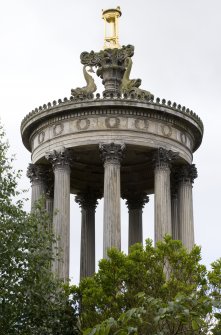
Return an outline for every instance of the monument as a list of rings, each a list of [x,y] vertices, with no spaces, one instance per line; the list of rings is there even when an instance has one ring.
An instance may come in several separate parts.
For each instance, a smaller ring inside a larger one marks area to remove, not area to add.
[[[32,189],[32,205],[45,194],[45,207],[49,213],[53,214],[53,230],[58,239],[58,247],[62,249],[62,260],[53,263],[53,272],[66,281],[69,277],[70,224],[70,193],[75,194],[82,213],[81,232],[80,277],[91,276],[95,270],[95,212],[98,199],[104,198],[103,221],[103,256],[107,258],[107,249],[111,247],[121,248],[121,218],[120,199],[125,198],[129,213],[129,246],[137,242],[142,242],[142,209],[149,199],[147,195],[154,194],[155,220],[154,218],[155,243],[163,238],[165,234],[170,234],[175,239],[180,239],[189,251],[194,245],[194,233],[192,187],[194,180],[197,176],[196,166],[192,164],[193,154],[201,144],[203,133],[203,124],[199,117],[188,108],[164,99],[157,98],[148,90],[141,89],[141,79],[130,79],[134,49],[133,45],[119,46],[118,21],[122,11],[118,8],[103,11],[102,15],[105,23],[105,34],[104,49],[98,52],[83,52],[80,57],[86,84],[83,88],[72,89],[70,98],[60,99],[36,108],[25,117],[21,124],[21,134],[24,145],[32,153],[32,161],[28,168],[27,174],[31,181]],[[102,94],[95,93],[97,88],[92,73],[96,72],[98,77],[102,79],[104,90]]]

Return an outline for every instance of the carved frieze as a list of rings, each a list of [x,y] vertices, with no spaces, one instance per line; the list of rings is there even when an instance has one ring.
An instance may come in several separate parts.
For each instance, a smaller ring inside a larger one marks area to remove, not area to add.
[[[40,144],[44,142],[45,137],[45,133],[46,132],[42,131],[38,134],[38,143]]]
[[[163,135],[167,137],[171,137],[172,133],[172,127],[169,125],[161,125],[161,130]]]
[[[62,123],[58,123],[54,125],[53,128],[53,134],[54,136],[58,136],[58,135],[62,134],[62,133],[64,129],[64,124]]]
[[[119,128],[120,124],[120,119],[117,117],[109,117],[105,118],[105,126],[108,128]]]
[[[135,121],[135,128],[139,130],[147,130],[149,126],[149,123],[147,119],[143,118],[136,118]]]
[[[181,132],[180,135],[181,142],[184,144],[186,144],[187,140],[187,137],[185,133]]]
[[[74,136],[78,137],[77,133],[82,132],[92,132],[92,136],[94,139],[96,131],[102,131],[106,130],[108,136],[108,131],[120,131],[115,136],[125,136],[121,131],[131,131],[131,136],[133,131],[148,134],[148,141],[152,135],[161,137],[160,141],[162,142],[164,137],[166,142],[169,139],[176,142],[174,144],[178,143],[191,151],[193,144],[191,147],[191,136],[183,130],[177,129],[175,125],[165,125],[151,118],[141,116],[137,115],[133,115],[133,111],[131,111],[130,115],[124,115],[120,114],[116,115],[109,109],[109,115],[97,115],[96,111],[93,111],[93,115],[74,117],[71,119],[65,119],[60,122],[56,122],[51,125],[46,124],[44,128],[40,129],[36,135],[31,140],[33,144],[32,147],[32,152],[43,144],[45,146],[53,144],[53,139],[62,137],[62,141],[66,146],[65,142],[70,140],[69,136],[73,137]],[[40,137],[41,144],[39,141]]]
[[[76,126],[78,130],[87,130],[89,128],[90,124],[90,119],[86,118],[82,118],[84,119],[78,119],[76,123]]]

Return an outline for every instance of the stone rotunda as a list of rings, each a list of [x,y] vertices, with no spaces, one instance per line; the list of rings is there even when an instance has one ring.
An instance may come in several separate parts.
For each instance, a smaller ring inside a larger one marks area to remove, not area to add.
[[[86,87],[72,89],[70,98],[60,99],[36,108],[24,118],[21,124],[21,134],[24,145],[32,153],[32,161],[28,168],[27,174],[31,181],[32,189],[32,208],[36,201],[44,195],[46,210],[53,215],[53,231],[59,238],[57,244],[62,250],[62,259],[53,263],[53,271],[66,281],[69,277],[70,221],[70,194],[75,194],[82,213],[81,230],[80,278],[92,275],[95,270],[95,212],[98,199],[104,198],[103,221],[103,256],[107,258],[107,249],[111,247],[121,248],[121,219],[120,198],[126,199],[129,213],[129,246],[137,242],[142,242],[142,209],[148,201],[148,195],[154,194],[155,220],[154,218],[155,243],[163,238],[165,234],[170,234],[175,239],[180,239],[189,251],[194,245],[194,234],[192,186],[197,174],[196,166],[192,164],[193,154],[201,144],[203,133],[203,124],[199,117],[188,108],[164,99],[154,98],[153,94],[140,88],[141,79],[130,79],[134,47],[130,45],[121,47],[119,44],[117,23],[121,13],[120,8],[103,11],[105,26],[111,25],[109,36],[105,28],[105,48],[98,52],[83,52],[80,57],[86,83]],[[101,95],[95,93],[97,88],[94,79],[91,75],[94,71],[102,80],[105,89]]]

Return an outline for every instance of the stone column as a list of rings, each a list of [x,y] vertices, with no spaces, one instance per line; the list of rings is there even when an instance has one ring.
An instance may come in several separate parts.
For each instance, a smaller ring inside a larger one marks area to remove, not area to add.
[[[99,144],[100,151],[104,164],[104,210],[103,233],[103,254],[104,258],[107,258],[107,249],[114,247],[121,249],[121,224],[120,201],[120,164],[123,157],[123,153],[125,149],[125,145],[112,143],[110,144]]]
[[[41,197],[45,195],[46,185],[45,183],[47,170],[43,165],[39,164],[29,164],[27,171],[27,177],[30,179],[32,188],[31,197],[31,209],[33,210],[35,204]]]
[[[70,243],[70,166],[72,158],[69,150],[63,148],[62,151],[55,151],[47,153],[46,157],[52,164],[54,172],[54,208],[53,227],[54,233],[57,239],[56,245],[54,247],[54,251],[60,253],[59,258],[54,261],[52,268],[54,273],[61,279],[65,281],[69,279],[69,265]]]
[[[49,216],[49,223],[48,227],[50,232],[53,232],[53,224],[54,206],[54,179],[52,174],[53,172],[54,171],[50,170],[48,176],[48,178],[46,182],[46,186],[45,203],[45,208]]]
[[[178,184],[174,174],[174,172],[171,179],[171,211],[172,229],[172,237],[175,241],[176,240],[180,239],[179,226],[179,221],[178,208],[179,210],[178,201]]]
[[[159,148],[154,156],[155,167],[154,174],[155,207],[155,243],[164,238],[165,234],[169,234],[172,235],[171,212],[171,204],[170,181],[170,166],[172,162],[178,155],[170,150],[168,151],[163,148]]]
[[[147,193],[141,192],[131,191],[129,195],[125,196],[126,200],[126,204],[128,208],[129,215],[129,219],[128,240],[128,251],[133,244],[138,243],[143,243],[143,236],[142,215],[142,210],[145,205],[145,204],[149,202],[149,197],[145,194]]]
[[[193,210],[192,187],[194,180],[197,176],[197,170],[194,164],[182,166],[179,172],[179,186],[178,191],[179,211],[180,233],[180,238],[183,244],[189,251],[193,248],[194,244],[194,225]]]
[[[81,242],[80,263],[80,279],[93,275],[95,271],[95,212],[98,202],[96,201],[102,197],[97,192],[87,191],[87,192],[79,194],[75,197],[75,201],[80,205],[81,209],[82,216],[81,223]]]

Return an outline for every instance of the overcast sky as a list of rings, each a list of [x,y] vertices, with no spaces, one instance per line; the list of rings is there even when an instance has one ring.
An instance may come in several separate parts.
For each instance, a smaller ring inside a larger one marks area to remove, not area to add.
[[[132,78],[142,78],[142,88],[150,91],[156,96],[179,103],[188,107],[198,114],[204,122],[205,132],[202,144],[194,155],[194,162],[198,169],[199,176],[194,185],[194,210],[196,243],[202,246],[203,262],[207,265],[221,256],[221,221],[220,217],[221,197],[221,152],[220,148],[221,138],[221,0],[147,0],[127,1],[55,0],[0,0],[0,94],[1,118],[11,146],[11,152],[17,155],[16,167],[24,170],[21,187],[30,188],[29,180],[25,176],[26,168],[31,159],[30,154],[23,146],[20,134],[20,124],[23,117],[33,109],[47,102],[70,96],[70,89],[85,85],[79,58],[81,51],[99,51],[103,46],[104,23],[101,17],[101,10],[120,5],[123,14],[120,20],[120,44],[134,44],[135,50]],[[72,212],[71,217],[71,276],[74,282],[78,281],[79,273],[80,211],[71,195]],[[144,238],[153,237],[153,196],[145,209],[143,217],[144,225]],[[102,202],[98,207],[96,215],[97,260],[102,257]],[[127,210],[122,201],[122,248],[127,251]]]

